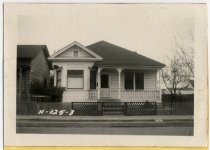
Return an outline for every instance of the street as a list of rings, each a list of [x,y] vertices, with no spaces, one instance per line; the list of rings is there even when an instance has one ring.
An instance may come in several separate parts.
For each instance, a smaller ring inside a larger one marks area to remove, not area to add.
[[[192,136],[193,134],[193,120],[171,120],[163,121],[145,120],[141,120],[135,121],[131,120],[117,121],[85,121],[79,120],[81,121],[57,120],[21,120],[17,120],[17,133],[26,133],[49,134],[97,134],[132,135],[173,135]]]
[[[24,133],[51,134],[103,134],[122,135],[173,135],[192,136],[193,134],[193,127],[102,127],[104,128],[100,127],[17,127],[17,133]]]

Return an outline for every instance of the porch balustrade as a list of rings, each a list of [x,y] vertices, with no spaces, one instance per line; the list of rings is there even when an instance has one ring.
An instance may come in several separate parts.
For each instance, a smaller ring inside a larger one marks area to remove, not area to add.
[[[124,101],[160,101],[160,93],[161,95],[160,90],[134,90],[136,91],[132,90],[121,90],[121,100]],[[97,100],[98,98],[98,94],[97,90],[89,90],[89,99],[92,100]],[[110,98],[116,99],[118,96],[118,91],[117,89],[113,90],[115,89],[110,89]],[[104,95],[105,93],[103,94],[101,93],[101,95]],[[103,92],[104,91],[100,91],[102,92]]]
[[[160,101],[160,90],[135,90],[137,91],[129,90],[123,90],[121,93],[121,98],[122,100],[137,101]]]
[[[89,89],[88,96],[90,100],[97,100],[98,96],[98,91],[95,89],[91,89],[90,91]]]

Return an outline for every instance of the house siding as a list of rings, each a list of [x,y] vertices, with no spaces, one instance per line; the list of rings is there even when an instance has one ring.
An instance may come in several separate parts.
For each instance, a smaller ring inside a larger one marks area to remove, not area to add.
[[[157,81],[156,75],[156,71],[144,71],[144,88],[145,90],[149,89],[147,90],[152,89],[156,89],[156,81],[157,83],[156,79]]]
[[[88,94],[90,87],[90,69],[93,65],[93,62],[53,62],[53,65],[58,65],[56,66],[62,67],[61,74],[61,86],[66,88],[63,94],[63,102],[81,101],[88,101]],[[67,86],[67,70],[83,70],[84,72],[84,84],[83,89],[68,89]]]
[[[47,79],[48,81],[50,69],[46,58],[45,59],[44,52],[42,51],[40,51],[38,55],[31,61],[31,66],[30,79],[31,81],[36,80],[44,81],[42,80]]]
[[[29,68],[27,69],[21,69],[21,73],[20,74],[20,69],[17,73],[17,95],[16,93],[17,98],[17,102],[28,101],[30,101],[30,87],[29,82],[30,84],[29,80],[30,82],[29,78],[30,80],[30,70]]]

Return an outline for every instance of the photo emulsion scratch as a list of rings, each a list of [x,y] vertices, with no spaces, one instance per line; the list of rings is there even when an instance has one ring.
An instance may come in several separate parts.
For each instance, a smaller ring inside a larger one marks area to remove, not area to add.
[[[206,133],[205,120],[206,114],[206,94],[207,85],[206,54],[207,46],[205,37],[206,29],[204,5],[182,4],[52,4],[27,4],[13,5],[7,4],[5,8],[5,18],[9,21],[15,13],[15,21],[16,38],[12,47],[6,51],[5,59],[14,55],[15,61],[10,63],[14,71],[9,76],[12,80],[4,83],[8,86],[12,84],[12,88],[16,95],[12,97],[8,94],[9,101],[5,99],[6,116],[11,115],[13,119],[6,119],[6,123],[13,124],[14,128],[8,133],[9,126],[4,126],[7,130],[6,139],[15,135],[15,145],[27,144],[25,145],[79,145],[83,141],[88,143],[80,145],[95,145],[91,140],[97,139],[96,145],[121,145],[146,145],[177,145],[182,141],[180,145],[196,145],[195,138],[199,138],[198,145],[205,145]],[[53,142],[46,144],[44,138],[51,138]],[[24,142],[34,137],[38,140],[28,142]],[[12,15],[11,8],[16,8]],[[160,143],[165,138],[168,142]],[[82,141],[75,140],[81,136]],[[66,137],[71,137],[69,143]],[[13,27],[8,24],[8,29]],[[11,46],[10,42],[6,45]]]

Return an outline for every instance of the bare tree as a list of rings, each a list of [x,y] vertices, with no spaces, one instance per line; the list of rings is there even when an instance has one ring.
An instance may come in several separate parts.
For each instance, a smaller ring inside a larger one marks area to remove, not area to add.
[[[170,60],[170,64],[163,69],[162,70],[162,78],[163,82],[170,93],[171,97],[171,108],[173,108],[173,106],[178,95],[182,89],[186,87],[189,81],[190,77],[188,72],[182,62],[181,58],[179,56],[175,56]],[[171,114],[173,114],[173,109],[171,109]]]
[[[170,60],[170,64],[163,69],[162,70],[162,79],[166,87],[170,93],[171,95],[175,95],[179,94],[180,91],[188,84],[190,77],[186,68],[183,64],[181,58],[177,56],[175,56]]]
[[[188,73],[188,75],[192,78],[194,78],[194,47],[192,45],[184,46],[184,40],[177,35],[177,36],[174,37],[175,41],[175,43],[176,51],[181,61],[185,68]],[[194,41],[194,36],[191,30],[190,31],[189,35],[191,38],[190,37],[192,44]],[[180,39],[182,40],[177,40]]]
[[[194,59],[193,61],[194,57],[194,54],[193,49],[187,52],[185,51],[184,50],[183,46],[180,46],[180,51],[177,52],[179,56],[181,61],[182,61],[182,65],[184,65],[187,70],[185,71],[188,71],[188,75],[192,78],[194,78]]]
[[[162,80],[165,85],[165,86],[170,93],[171,95],[171,109],[177,96],[180,92],[184,88],[189,84],[190,79],[194,79],[194,46],[193,48],[194,37],[193,30],[188,30],[191,31],[187,34],[183,34],[183,36],[179,34],[177,34],[174,38],[174,50],[176,53],[174,57],[170,57],[168,65],[163,69],[162,70]]]

